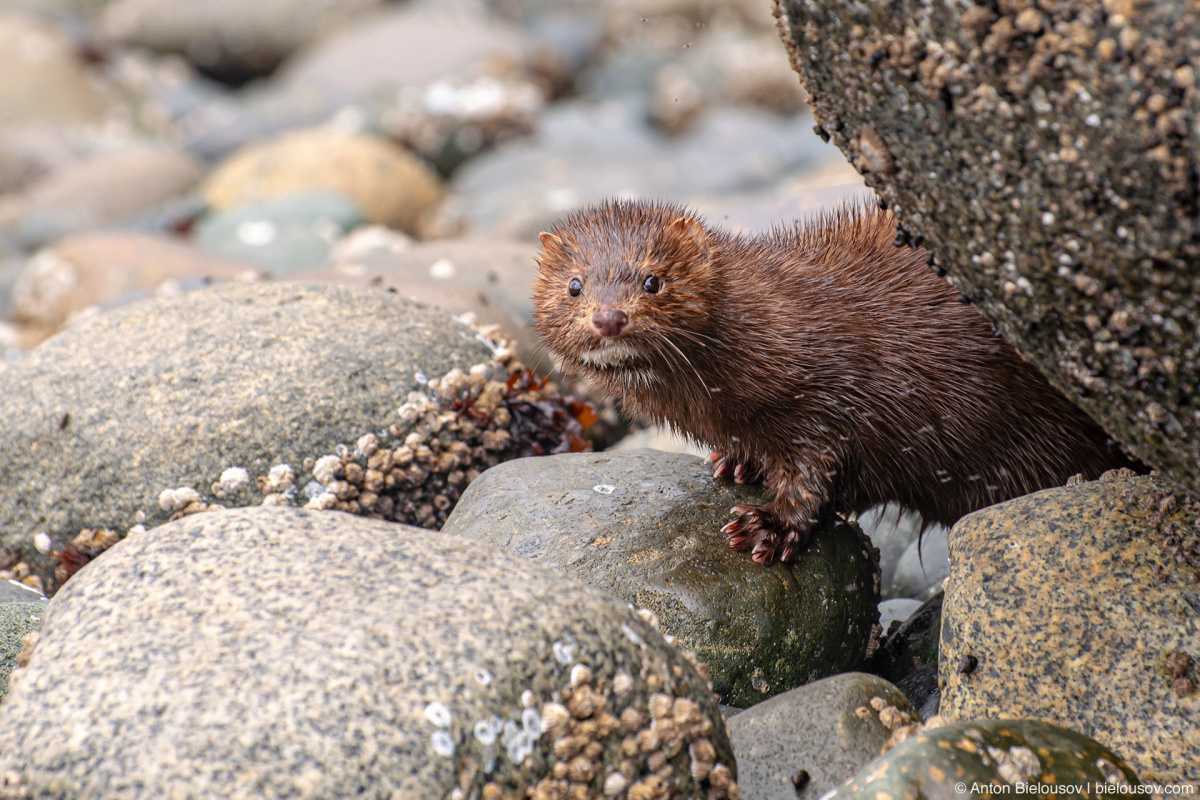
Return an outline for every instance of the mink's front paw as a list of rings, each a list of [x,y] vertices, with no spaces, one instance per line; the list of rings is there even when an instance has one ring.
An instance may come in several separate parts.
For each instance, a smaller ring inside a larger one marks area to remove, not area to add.
[[[739,516],[723,527],[721,531],[729,537],[731,547],[738,551],[751,550],[753,560],[765,566],[772,564],[777,559],[784,562],[791,561],[810,538],[807,531],[800,531],[786,526],[763,506],[750,506],[738,505],[731,510]]]
[[[708,457],[708,461],[713,464],[713,477],[717,479],[727,479],[732,478],[736,484],[746,484],[757,483],[761,481],[761,474],[757,468],[736,461],[730,456],[718,451],[713,451]]]

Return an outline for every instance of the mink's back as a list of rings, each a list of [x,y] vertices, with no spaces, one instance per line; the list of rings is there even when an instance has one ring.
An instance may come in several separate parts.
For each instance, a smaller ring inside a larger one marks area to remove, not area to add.
[[[1093,479],[1109,468],[1137,465],[1115,449],[1102,429],[1062,395],[993,330],[977,309],[958,300],[958,292],[930,271],[923,249],[893,246],[894,220],[888,212],[850,209],[801,227],[747,238],[713,232],[716,280],[710,320],[703,332],[710,344],[690,354],[710,390],[708,394],[650,390],[641,408],[716,447],[751,462],[769,454],[781,459],[799,448],[830,452],[836,465],[834,504],[855,511],[895,499],[930,520],[949,524],[970,511],[1043,488],[1061,485],[1075,473]]]

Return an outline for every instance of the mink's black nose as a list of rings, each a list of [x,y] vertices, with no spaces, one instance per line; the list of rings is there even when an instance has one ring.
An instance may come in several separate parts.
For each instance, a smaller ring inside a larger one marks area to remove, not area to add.
[[[591,321],[593,329],[598,335],[605,337],[616,337],[628,323],[629,319],[626,313],[618,309],[606,309],[593,314]]]

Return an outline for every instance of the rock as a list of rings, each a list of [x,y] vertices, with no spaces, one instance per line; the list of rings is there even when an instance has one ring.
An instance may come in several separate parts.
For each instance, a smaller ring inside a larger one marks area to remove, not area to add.
[[[951,542],[951,568],[943,610],[940,673],[943,688],[942,713],[951,719],[998,715],[1039,718],[1065,725],[1106,743],[1124,756],[1144,780],[1166,784],[1200,780],[1200,728],[1195,723],[1198,672],[1185,661],[1200,654],[1200,637],[1188,596],[1195,594],[1200,568],[1200,503],[1179,501],[1161,477],[1121,477],[1115,471],[1100,480],[1041,492],[973,513],[956,524]]]
[[[941,525],[932,526],[908,545],[896,565],[892,580],[887,590],[887,596],[927,599],[939,591],[950,570],[948,555],[948,529]]]
[[[283,87],[274,81],[259,82],[246,87],[233,95],[221,95],[190,110],[180,118],[177,125],[181,137],[189,150],[208,160],[218,161],[253,143],[299,129],[303,129],[326,123],[335,116],[341,104],[316,90],[303,87]],[[362,126],[355,124],[353,128],[357,130]]]
[[[20,599],[0,599],[0,701],[8,692],[10,675],[17,665],[19,656],[24,648],[23,639],[29,633],[39,629],[46,604],[45,599],[32,590],[17,589],[24,592],[25,597]],[[4,587],[3,592],[8,593],[13,590]]]
[[[687,135],[669,140],[647,129],[636,104],[605,103],[593,105],[576,101],[558,104],[544,113],[537,140],[507,143],[466,163],[454,176],[453,185],[461,196],[459,213],[476,232],[530,239],[568,209],[615,196],[636,196],[680,200],[697,195],[746,192],[777,183],[783,175],[811,166],[829,151],[815,138],[812,145],[796,148],[796,138],[812,124],[803,115],[784,120],[762,111],[720,109],[706,115]]]
[[[40,123],[63,124],[95,123],[101,121],[108,110],[109,102],[96,85],[88,70],[77,56],[71,43],[57,28],[33,17],[4,10],[0,15],[0,126],[27,125]]]
[[[365,222],[355,203],[340,193],[328,191],[302,191],[238,205],[209,215],[197,223],[193,235],[198,247],[217,256],[261,265],[277,276],[289,275],[318,266],[326,261],[335,242],[346,233]]]
[[[858,173],[845,163],[836,163],[842,158],[830,148],[819,155],[829,163],[803,173],[781,178],[776,184],[758,191],[733,194],[726,193],[691,195],[685,201],[712,222],[734,232],[747,234],[764,232],[773,227],[810,219],[833,206],[856,202],[875,202]]]
[[[53,333],[73,315],[90,308],[111,306],[146,296],[156,291],[173,292],[222,280],[247,280],[255,277],[256,271],[252,266],[209,256],[179,240],[161,236],[114,232],[95,232],[70,236],[29,259],[13,289],[12,319]]]
[[[940,692],[938,684],[939,644],[944,594],[940,592],[907,617],[893,633],[890,625],[881,623],[886,637],[878,651],[871,657],[870,670],[891,682],[902,691],[923,718],[927,719],[940,711]]]
[[[782,0],[781,30],[820,124],[897,214],[906,232],[920,236],[963,292],[1046,376],[1137,455],[1195,493],[1200,492],[1200,250],[1195,175],[1200,168],[1200,138],[1188,121],[1200,113],[1194,53],[1200,37],[1200,19],[1186,3],[1119,4],[1099,13],[1092,1],[1068,0],[1039,18],[1026,4],[1004,4],[1002,13],[960,4],[931,4],[897,15],[885,4],[844,0],[820,4]]]
[[[739,766],[739,784],[746,796],[760,800],[815,800],[853,775],[860,767],[877,756],[892,733],[892,726],[913,721],[907,701],[899,691],[881,678],[860,673],[845,673],[807,684],[757,704],[726,721]],[[807,780],[794,780],[802,772],[807,774]]]
[[[919,797],[941,800],[984,793],[962,790],[978,784],[997,788],[1018,785],[1033,795],[1036,785],[1060,786],[1053,796],[1067,798],[1086,798],[1095,796],[1101,786],[1113,793],[1126,793],[1141,785],[1136,774],[1115,753],[1088,737],[1038,720],[1000,720],[981,720],[945,725],[913,735],[879,759],[862,768],[853,778],[828,796],[829,800],[874,800],[882,794],[891,797]]]
[[[399,248],[381,232],[367,233],[355,242],[349,242],[335,254],[333,270],[335,279],[365,282],[412,299],[435,304],[456,314],[472,313],[482,325],[498,324],[517,341],[520,358],[530,365],[543,360],[540,341],[532,330],[532,280],[537,268],[534,260],[539,248],[532,243],[497,239],[434,240]]]
[[[618,442],[610,449],[614,451],[636,450],[646,448],[676,453],[688,453],[701,457],[707,457],[712,450],[699,445],[675,433],[668,428],[653,425],[642,429],[633,431]]]
[[[894,597],[895,574],[900,560],[911,544],[917,540],[920,534],[921,521],[917,515],[903,511],[897,504],[888,504],[883,506],[877,506],[858,515],[857,522],[872,542],[880,551],[881,585],[881,596],[886,599]]]
[[[408,88],[424,89],[436,83],[459,85],[483,78],[522,74],[529,42],[517,28],[499,20],[490,20],[481,15],[450,12],[435,8],[399,6],[363,18],[315,44],[289,61],[276,78],[288,86],[302,87],[348,103],[377,94]]]
[[[898,625],[908,619],[922,605],[921,601],[908,598],[896,598],[880,602],[878,607],[880,614],[879,624],[885,632],[889,631],[894,623]]]
[[[46,599],[43,595],[34,588],[13,580],[2,580],[0,584],[0,605],[15,603],[28,603]]]
[[[71,164],[38,180],[19,194],[0,202],[0,223],[18,243],[28,248],[49,244],[66,235],[119,223],[151,209],[184,193],[199,180],[200,168],[196,161],[181,150],[169,145],[143,144],[96,156]]]
[[[478,539],[524,555],[656,613],[663,629],[708,665],[716,693],[724,703],[743,707],[803,683],[860,666],[877,615],[874,567],[859,531],[845,524],[828,524],[794,564],[762,568],[745,554],[733,551],[719,530],[734,504],[762,502],[761,491],[714,481],[706,461],[692,456],[646,450],[517,460],[485,472],[465,493],[442,532]]]
[[[185,795],[349,798],[484,796],[566,796],[571,781],[595,799],[624,762],[631,794],[666,781],[672,797],[736,797],[732,754],[714,698],[691,664],[630,608],[607,595],[490,547],[342,514],[259,508],[202,514],[137,534],[90,565],[52,602],[28,667],[20,672],[0,713],[0,763],[9,793],[124,798]],[[644,731],[645,753],[620,762],[623,741]]]
[[[342,193],[356,203],[368,221],[415,233],[421,219],[437,202],[441,191],[438,179],[424,164],[402,148],[373,136],[344,134],[332,129],[317,128],[287,134],[264,142],[249,145],[217,166],[206,181],[204,194],[211,206],[218,210],[302,191],[327,190]]]
[[[120,43],[184,55],[205,72],[226,81],[239,83],[270,71],[300,46],[333,28],[382,5],[381,0],[272,0],[247,3],[234,0],[116,0],[107,6],[101,21],[102,30]]]
[[[226,284],[174,297],[159,297],[82,320],[0,373],[0,475],[0,543],[32,565],[50,590],[59,583],[54,567],[71,567],[71,559],[55,558],[83,531],[110,531],[115,538],[137,525],[155,526],[176,513],[216,503],[234,505],[258,504],[267,493],[294,498],[311,481],[316,460],[367,434],[387,433],[408,393],[424,388],[422,381],[491,360],[488,348],[445,312],[370,289],[325,285]],[[222,487],[223,472],[245,470],[244,479]]]

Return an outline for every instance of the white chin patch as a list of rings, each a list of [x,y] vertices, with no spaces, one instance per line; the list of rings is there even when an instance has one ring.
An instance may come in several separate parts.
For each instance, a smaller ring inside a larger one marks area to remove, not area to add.
[[[598,348],[582,355],[580,360],[591,366],[606,368],[620,365],[633,359],[639,355],[638,351],[623,343],[615,343],[610,345]]]

